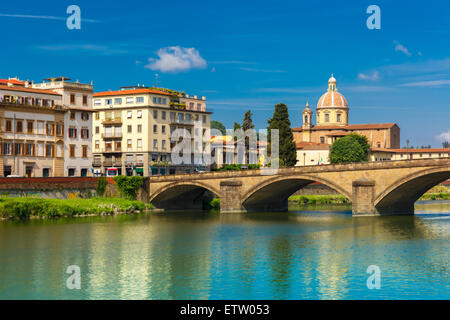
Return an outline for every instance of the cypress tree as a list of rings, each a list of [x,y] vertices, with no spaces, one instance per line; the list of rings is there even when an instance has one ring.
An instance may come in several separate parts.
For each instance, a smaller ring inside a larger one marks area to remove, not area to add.
[[[294,140],[290,122],[289,118],[288,109],[286,105],[282,103],[275,105],[275,110],[272,118],[267,121],[269,125],[267,129],[268,137],[268,141],[271,142],[271,129],[279,129],[279,155],[280,163],[287,167],[295,165],[297,161],[296,156],[296,145]]]

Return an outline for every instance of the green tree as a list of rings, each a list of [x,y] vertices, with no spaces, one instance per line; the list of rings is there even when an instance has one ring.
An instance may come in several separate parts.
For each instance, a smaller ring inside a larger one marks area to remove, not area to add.
[[[106,177],[102,176],[100,177],[98,177],[97,180],[96,192],[97,196],[102,197],[103,197],[106,191],[107,184],[108,184]]]
[[[120,175],[113,178],[122,197],[132,200],[136,199],[138,191],[143,185],[144,183],[144,178],[140,176],[126,176]]]
[[[214,120],[213,119],[210,123],[210,127],[211,129],[215,129],[219,130],[222,134],[222,135],[226,135],[226,128],[221,122]]]
[[[254,129],[255,127],[252,121],[252,112],[249,110],[245,113],[243,121],[242,128],[244,131],[245,133],[245,131],[250,129]]]
[[[269,125],[267,129],[268,138],[268,142],[271,143],[271,129],[279,129],[279,156],[280,162],[279,160],[280,165],[282,164],[287,167],[295,165],[297,161],[296,156],[296,147],[292,132],[289,118],[288,109],[286,105],[282,103],[275,105],[275,110],[272,118],[267,121]],[[269,153],[270,151],[270,143],[269,145]]]
[[[335,164],[357,162],[364,162],[368,160],[368,154],[370,146],[366,137],[355,133],[353,133],[335,141],[332,145],[330,151],[330,163]]]

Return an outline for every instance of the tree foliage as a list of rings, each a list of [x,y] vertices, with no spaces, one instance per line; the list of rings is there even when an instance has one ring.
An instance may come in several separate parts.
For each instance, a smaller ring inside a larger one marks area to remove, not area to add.
[[[122,197],[133,200],[136,199],[138,190],[142,186],[144,182],[144,178],[140,176],[125,176],[122,175],[114,177],[114,180],[120,193]]]
[[[210,123],[210,128],[212,129],[216,129],[220,131],[222,135],[226,135],[226,127],[221,122],[214,120],[213,119]]]
[[[271,129],[279,129],[279,156],[280,162],[279,160],[280,165],[282,164],[287,167],[293,166],[297,163],[296,154],[296,147],[292,132],[289,118],[288,109],[286,105],[282,103],[275,105],[275,110],[272,118],[268,120],[268,124],[269,124],[267,132],[268,136],[268,140],[271,144]],[[269,146],[269,152],[270,150],[270,144]]]
[[[332,145],[330,151],[330,163],[335,164],[357,162],[364,162],[368,160],[368,154],[370,146],[366,137],[355,133],[353,133],[335,141]]]
[[[98,177],[97,180],[96,192],[97,196],[102,197],[103,197],[106,191],[107,184],[108,184],[106,177],[102,176],[100,177]]]

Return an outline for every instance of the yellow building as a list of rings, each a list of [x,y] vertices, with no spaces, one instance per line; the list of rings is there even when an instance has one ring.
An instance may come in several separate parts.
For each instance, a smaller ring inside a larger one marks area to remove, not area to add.
[[[97,173],[133,175],[171,174],[192,172],[197,167],[193,164],[187,165],[171,165],[171,150],[174,145],[171,141],[171,134],[178,128],[185,128],[194,136],[194,121],[200,121],[202,132],[197,133],[203,135],[210,126],[210,112],[206,111],[206,98],[190,97],[184,93],[160,88],[147,88],[136,86],[138,87],[124,87],[117,91],[98,92],[94,94],[93,107],[96,111],[93,126],[93,165]]]

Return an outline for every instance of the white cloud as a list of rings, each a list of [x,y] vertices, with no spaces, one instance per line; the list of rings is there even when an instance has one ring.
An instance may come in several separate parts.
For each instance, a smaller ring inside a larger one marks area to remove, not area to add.
[[[358,75],[358,79],[364,80],[375,81],[376,81],[380,79],[378,71],[374,71],[372,74],[368,74],[360,73]]]
[[[403,53],[408,56],[411,56],[411,54],[408,49],[397,41],[394,41],[395,47],[395,51],[398,51]]]
[[[53,16],[35,15],[15,14],[8,14],[0,13],[0,17],[20,18],[42,19],[49,20],[65,20],[68,18],[66,17]],[[82,18],[82,22],[99,22],[99,21],[91,19],[86,19]]]
[[[437,136],[436,138],[441,141],[450,141],[450,129],[446,132],[444,132]]]
[[[450,80],[431,80],[429,81],[423,81],[406,83],[401,85],[401,86],[408,87],[437,87],[450,86]]]
[[[169,47],[162,48],[157,51],[158,58],[149,58],[150,63],[144,67],[153,70],[157,70],[163,72],[173,72],[173,73],[185,71],[192,69],[201,69],[205,68],[207,64],[205,60],[200,56],[199,51],[194,48],[185,48],[178,46],[173,46]]]
[[[250,72],[254,72],[271,73],[284,73],[287,71],[281,70],[275,70],[263,69],[255,68],[241,67],[240,70]]]

